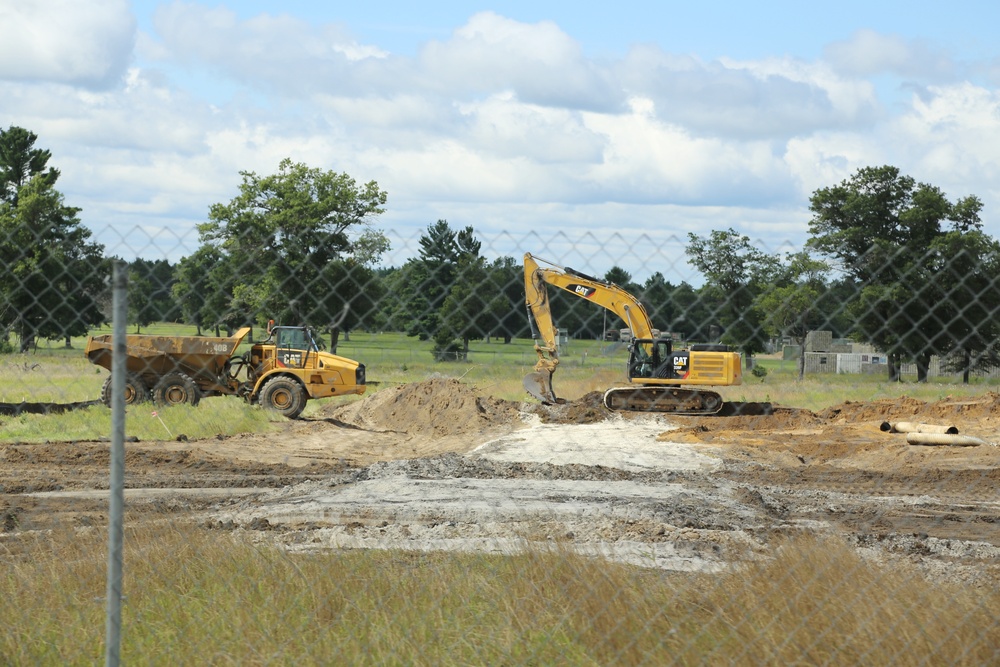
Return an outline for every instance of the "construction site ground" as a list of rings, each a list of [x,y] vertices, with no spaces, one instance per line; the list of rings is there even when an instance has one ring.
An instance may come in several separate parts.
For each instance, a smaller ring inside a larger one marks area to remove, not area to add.
[[[347,548],[513,552],[531,543],[553,544],[638,565],[681,571],[711,571],[767,554],[783,536],[804,533],[839,534],[868,558],[887,563],[899,558],[920,566],[928,575],[992,586],[1000,569],[1000,450],[995,446],[1000,422],[1000,395],[927,403],[907,398],[836,406],[818,413],[775,405],[771,413],[704,417],[609,413],[596,392],[561,406],[501,400],[454,379],[436,378],[379,391],[347,404],[330,400],[310,418],[288,421],[278,433],[126,443],[126,505],[130,522],[167,516],[215,530],[244,532],[249,539],[273,541],[295,551]],[[109,442],[0,443],[0,552],[14,553],[26,532],[104,525],[108,518]],[[920,446],[907,444],[905,434],[881,431],[881,423],[897,421],[955,425],[961,434],[983,440],[976,446]]]

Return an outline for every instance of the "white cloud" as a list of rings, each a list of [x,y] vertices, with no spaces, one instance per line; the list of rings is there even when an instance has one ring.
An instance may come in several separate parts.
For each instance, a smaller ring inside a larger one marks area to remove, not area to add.
[[[592,169],[589,180],[592,186],[616,201],[637,200],[654,203],[682,202],[697,205],[742,202],[762,203],[787,192],[789,185],[782,161],[773,154],[768,143],[759,141],[733,142],[714,137],[698,137],[680,126],[662,122],[656,113],[655,104],[648,99],[636,98],[632,100],[632,113],[627,115],[588,115],[588,126],[607,135],[608,143],[603,162]]]
[[[206,68],[218,76],[229,77],[255,88],[287,94],[301,95],[321,90],[341,89],[355,91],[369,87],[370,83],[363,75],[365,61],[385,59],[388,54],[378,47],[358,43],[343,26],[335,24],[316,26],[286,14],[275,15],[263,14],[243,20],[225,6],[209,7],[197,3],[173,2],[156,9],[154,22],[161,41],[143,45],[147,52],[165,60],[171,59],[196,68]]]
[[[392,100],[370,101],[361,108],[351,108],[353,118],[369,107],[378,120],[379,130],[368,129],[363,141],[345,131],[337,131],[338,155],[345,154],[360,171],[388,184],[391,192],[407,199],[500,202],[532,201],[577,204],[609,201],[655,203],[682,201],[689,203],[764,202],[787,196],[794,187],[780,155],[775,155],[767,141],[727,142],[720,139],[694,136],[680,127],[658,121],[653,102],[638,97],[632,100],[630,114],[580,112],[525,104],[509,92],[475,103],[455,104],[459,114],[450,123],[418,122],[406,138],[390,127],[400,116]],[[409,98],[401,103],[405,109],[412,109]],[[383,140],[371,142],[375,133]]]
[[[333,24],[315,26],[287,15],[261,15],[244,21],[226,7],[209,8],[195,3],[175,2],[158,8],[154,22],[161,41],[143,39],[143,52],[161,59],[174,59],[193,67],[206,67],[218,76],[231,77],[253,88],[301,96],[321,93],[335,96],[421,94],[456,96],[462,98],[493,94],[499,90],[512,90],[526,103],[591,109],[613,107],[623,98],[608,71],[585,58],[578,44],[551,22],[524,24],[487,11],[474,15],[445,42],[432,41],[424,46],[415,60],[398,58],[373,45],[359,43],[344,26]]]
[[[92,0],[84,3],[76,0],[47,0],[43,2],[5,2],[0,5],[0,80],[36,82],[56,82],[95,88],[105,88],[115,83],[124,72],[130,60],[135,36],[135,22],[126,0]]]
[[[836,69],[847,76],[862,77],[888,72],[923,81],[952,80],[956,73],[956,65],[944,51],[934,48],[923,40],[908,40],[898,35],[884,35],[868,29],[858,31],[848,40],[831,43],[824,50],[824,58]]]
[[[418,140],[424,132],[449,133],[456,117],[455,106],[437,97],[405,93],[376,96],[369,95],[351,96],[320,93],[312,100],[329,125],[343,128],[350,127],[355,136],[364,141],[389,141],[389,146]]]
[[[707,63],[688,57],[682,58],[663,52],[656,46],[641,46],[633,49],[617,67],[618,78],[631,94],[648,97],[656,102],[657,113],[664,121],[681,125],[698,134],[744,139],[785,138],[831,126],[849,127],[868,124],[879,115],[879,106],[872,86],[866,82],[848,80],[836,75],[826,67],[785,58],[754,61],[739,61],[728,59]]]
[[[887,158],[877,139],[870,135],[840,131],[826,131],[791,139],[787,144],[784,159],[798,186],[799,197],[805,202],[818,189],[838,184],[858,169],[865,166],[885,164]]]
[[[1000,93],[967,83],[952,86],[930,87],[921,95],[913,95],[903,113],[890,117],[869,132],[825,132],[793,139],[788,144],[785,157],[791,172],[797,175],[802,196],[807,197],[819,188],[837,184],[862,167],[887,164],[898,166],[907,175],[942,188],[952,200],[974,193],[988,203],[983,216],[989,222],[996,219],[995,208],[1000,202],[1000,147]]]
[[[138,154],[154,155],[162,151],[190,155],[205,151],[204,136],[219,119],[214,119],[208,108],[185,93],[164,87],[138,69],[131,69],[123,76],[123,83],[113,89],[96,91],[54,83],[34,84],[28,87],[11,82],[0,82],[0,96],[5,102],[1,119],[30,130],[39,135],[39,145],[52,148],[55,162],[61,161],[61,155],[107,148]]]
[[[615,106],[624,97],[606,70],[585,58],[578,44],[551,22],[545,21],[534,24],[518,22],[490,12],[482,12],[475,15],[446,42],[431,42],[422,49],[419,58],[420,69],[427,78],[448,89],[473,93],[490,93],[500,90],[514,90],[520,99],[530,103],[588,109],[604,109]]]
[[[809,63],[786,57],[747,62],[724,59],[720,60],[727,68],[749,72],[756,80],[765,83],[772,83],[776,80],[786,81],[792,84],[800,84],[821,93],[828,108],[825,120],[852,125],[859,120],[866,121],[871,119],[880,106],[874,86],[866,80],[842,77],[824,63]],[[785,103],[794,104],[798,100],[786,100]]]
[[[477,149],[504,158],[524,158],[538,164],[554,164],[563,163],[588,164],[600,161],[605,139],[585,125],[583,117],[576,111],[522,103],[512,93],[494,95],[484,101],[457,105],[467,124],[461,132],[463,140]]]
[[[894,138],[898,140],[899,155],[911,168],[911,175],[920,180],[939,185],[953,198],[974,194],[997,201],[1000,191],[1000,93],[967,83],[952,86],[932,87],[928,89],[929,96],[914,96],[911,109],[900,117],[894,128]],[[996,211],[986,210],[985,215],[996,220]]]

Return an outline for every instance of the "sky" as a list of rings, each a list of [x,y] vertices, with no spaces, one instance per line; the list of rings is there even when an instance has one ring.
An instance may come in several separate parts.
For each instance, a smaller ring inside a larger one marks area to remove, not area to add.
[[[655,270],[687,280],[692,272],[683,253],[689,235],[734,228],[768,253],[799,249],[808,238],[810,194],[839,183],[864,166],[894,165],[917,180],[940,187],[952,201],[972,194],[982,199],[984,230],[1000,238],[1000,2],[846,1],[835,3],[629,1],[614,3],[544,2],[326,2],[312,1],[0,0],[0,127],[19,126],[34,131],[61,173],[57,186],[109,254],[176,261],[199,247],[197,228],[213,205],[236,197],[242,170],[271,175],[284,158],[376,183],[388,193],[387,210],[375,223],[393,242],[384,264],[397,266],[417,252],[419,235],[438,219],[474,228],[488,256],[533,254],[597,274],[617,263],[639,277]]]

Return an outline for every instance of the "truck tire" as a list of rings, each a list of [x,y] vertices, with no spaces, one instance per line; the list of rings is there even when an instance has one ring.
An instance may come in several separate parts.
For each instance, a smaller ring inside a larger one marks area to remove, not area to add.
[[[188,403],[193,406],[197,405],[201,397],[200,392],[195,382],[187,375],[181,372],[172,372],[162,377],[153,388],[153,401],[159,405],[170,406]]]
[[[149,397],[149,391],[141,377],[133,373],[127,373],[125,383],[125,405],[130,405],[145,402]],[[101,396],[101,400],[106,406],[111,407],[112,393],[111,385],[112,379],[110,374],[102,387]]]
[[[276,377],[267,381],[260,393],[259,403],[266,409],[275,410],[291,420],[297,418],[305,408],[307,397],[304,389],[296,380],[286,377]]]

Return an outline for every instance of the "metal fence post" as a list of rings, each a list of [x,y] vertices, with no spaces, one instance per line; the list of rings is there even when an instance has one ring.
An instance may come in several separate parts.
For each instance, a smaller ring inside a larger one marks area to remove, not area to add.
[[[128,270],[126,263],[115,261],[113,273],[113,342],[111,398],[112,424],[111,428],[109,522],[109,544],[106,600],[107,608],[106,633],[106,666],[117,667],[120,663],[121,622],[124,491],[125,372]]]

